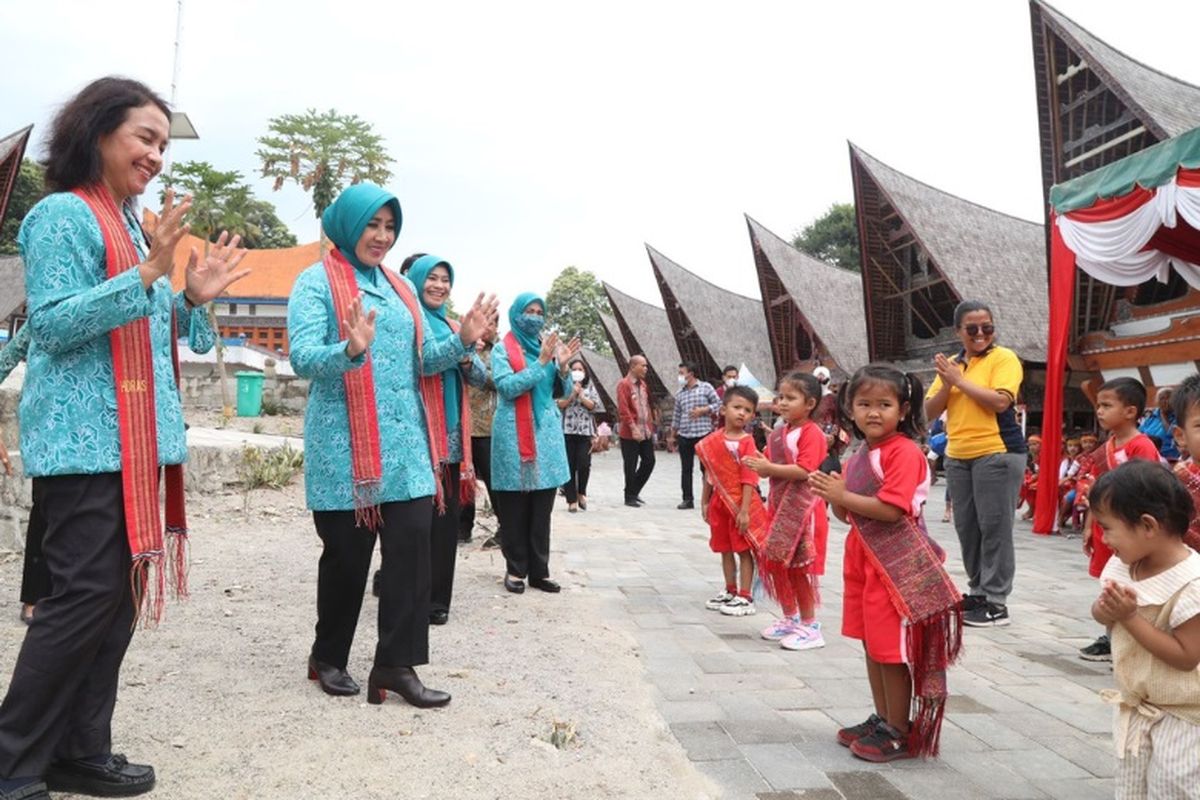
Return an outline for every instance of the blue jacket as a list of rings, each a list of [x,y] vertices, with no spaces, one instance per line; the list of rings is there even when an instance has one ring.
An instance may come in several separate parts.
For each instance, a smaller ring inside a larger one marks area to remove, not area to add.
[[[194,352],[208,352],[216,341],[204,309],[187,310],[182,292],[173,293],[168,277],[160,278],[146,289],[136,268],[108,279],[103,238],[93,213],[82,200],[72,193],[50,194],[32,208],[19,229],[18,244],[24,263],[31,341],[26,357],[27,369],[19,407],[21,451],[26,474],[32,477],[121,471],[120,442],[110,332],[123,324],[149,316],[154,375],[159,464],[183,464],[187,454],[181,402],[172,364],[172,340],[185,333]],[[125,207],[125,223],[143,258],[148,250],[131,208]],[[176,313],[178,331],[171,330],[172,310]]]
[[[23,325],[17,333],[0,351],[0,383],[2,383],[21,361],[25,360],[31,338],[31,328],[27,325]]]
[[[514,374],[506,349],[502,339],[492,352],[492,373],[497,392],[497,405],[493,421],[491,461],[493,491],[516,491],[555,488],[567,482],[569,475],[560,411],[551,397],[556,367],[553,361],[545,365],[527,356],[525,369]],[[544,407],[533,407],[536,448],[536,477],[532,486],[522,486],[521,468],[516,429],[515,399],[531,390],[538,381],[544,381],[548,387],[545,395],[550,400]],[[574,383],[568,373],[563,379],[565,392],[570,393]]]
[[[306,269],[295,282],[288,304],[288,328],[291,364],[296,374],[311,381],[305,420],[305,477],[308,508],[321,511],[354,509],[349,430],[343,374],[366,363],[365,354],[351,360],[345,353],[346,344],[340,335],[325,267],[320,262]],[[382,455],[382,485],[380,502],[396,502],[434,495],[436,487],[430,459],[427,433],[419,390],[414,325],[410,312],[385,277],[374,270],[354,269],[365,312],[376,311],[376,336],[370,348]],[[426,337],[422,354],[425,375],[453,368],[467,353],[458,337],[435,341]]]

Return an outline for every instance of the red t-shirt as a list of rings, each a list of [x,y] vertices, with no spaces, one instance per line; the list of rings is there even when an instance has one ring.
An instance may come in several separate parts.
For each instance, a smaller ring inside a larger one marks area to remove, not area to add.
[[[740,484],[758,487],[759,477],[755,471],[745,466],[745,458],[756,456],[758,452],[752,435],[748,434],[735,441],[724,437],[724,443],[727,449],[734,457],[739,466]],[[723,438],[725,433],[719,432]]]
[[[1110,450],[1106,442],[1104,452],[1107,462],[1107,469],[1113,469],[1131,460],[1138,459],[1160,462],[1161,460],[1159,452],[1149,437],[1144,434],[1138,433],[1124,445]],[[1106,470],[1094,461],[1092,467],[1092,476],[1097,477]]]
[[[826,437],[820,426],[811,420],[807,420],[797,428],[789,428],[785,433],[785,439],[789,456],[791,456],[794,464],[809,472],[816,471],[827,456],[828,448]]]
[[[911,440],[902,434],[897,433],[869,450],[870,462],[881,487],[875,496],[881,501],[901,509],[908,516],[915,519],[921,517],[928,494],[931,480],[928,461],[921,449]]]

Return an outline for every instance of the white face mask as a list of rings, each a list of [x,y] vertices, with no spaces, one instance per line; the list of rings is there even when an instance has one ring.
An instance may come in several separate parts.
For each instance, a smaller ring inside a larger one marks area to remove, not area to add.
[[[727,388],[733,388],[737,383],[736,379],[725,379],[724,383]]]
[[[578,383],[582,383],[586,376],[586,372],[579,370],[574,370],[571,372],[571,376],[574,382]]]
[[[678,375],[678,384],[682,386],[686,384],[687,380],[686,376],[682,375]]]

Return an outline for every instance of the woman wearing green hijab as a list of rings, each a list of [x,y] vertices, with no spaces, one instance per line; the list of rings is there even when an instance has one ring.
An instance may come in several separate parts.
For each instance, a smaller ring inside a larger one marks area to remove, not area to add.
[[[463,316],[457,337],[427,336],[423,313],[412,284],[382,265],[402,222],[398,199],[378,186],[362,183],[347,188],[323,214],[322,225],[334,248],[298,277],[288,303],[288,326],[293,370],[311,382],[305,422],[305,477],[307,498],[323,548],[318,571],[316,634],[309,661],[309,676],[331,695],[351,695],[360,692],[347,667],[376,538],[380,540],[383,557],[377,644],[368,687],[368,703],[380,703],[390,689],[417,707],[445,706],[450,695],[425,688],[413,668],[428,662],[428,624],[430,593],[430,528],[436,496],[441,495],[434,470],[441,457],[428,431],[434,421],[421,397],[421,376],[454,368],[488,327],[495,315],[495,299],[480,296]]]
[[[564,440],[561,433],[561,415],[552,395],[556,374],[568,393],[573,389],[567,366],[581,348],[578,338],[563,346],[554,331],[542,338],[545,301],[534,293],[520,294],[509,309],[510,330],[492,356],[493,381],[498,395],[492,435],[492,480],[507,571],[504,582],[508,592],[524,593],[527,578],[530,586],[548,592],[559,592],[560,586],[549,578],[548,568],[551,514],[557,489],[569,478]]]

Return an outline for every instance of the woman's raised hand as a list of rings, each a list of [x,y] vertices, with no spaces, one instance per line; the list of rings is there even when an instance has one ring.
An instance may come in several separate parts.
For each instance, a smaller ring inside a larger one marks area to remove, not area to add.
[[[580,352],[582,345],[581,341],[579,337],[574,337],[564,345],[560,343],[556,350],[556,359],[558,364],[562,367],[566,367],[573,358]]]
[[[375,337],[376,310],[372,310],[368,313],[364,313],[361,292],[350,304],[345,322],[347,336],[346,355],[352,359],[356,358],[368,349]]]
[[[494,332],[497,325],[498,315],[498,300],[494,294],[487,295],[480,293],[471,307],[460,319],[460,328],[459,332],[460,340],[465,346],[471,346],[490,332]]]
[[[557,331],[551,331],[542,341],[541,348],[538,361],[543,365],[548,364],[553,358],[560,345],[560,340]]]
[[[230,238],[227,231],[223,231],[215,242],[208,249],[208,254],[202,260],[196,248],[192,248],[187,267],[186,278],[186,296],[193,305],[201,305],[215,299],[231,284],[250,274],[250,268],[237,269],[248,250],[239,247],[242,238],[237,234]]]
[[[165,193],[162,211],[157,223],[146,260],[138,267],[144,288],[149,288],[152,283],[160,277],[169,275],[173,272],[175,248],[178,244],[189,232],[189,226],[182,220],[191,207],[192,199],[190,195],[185,196],[178,206],[174,205],[174,191],[169,189]]]

